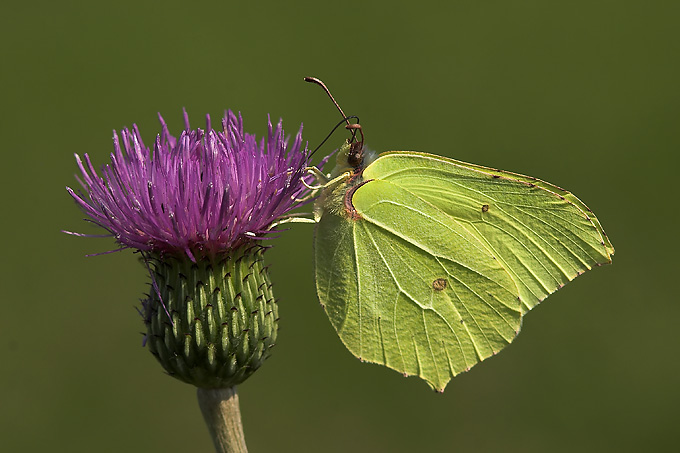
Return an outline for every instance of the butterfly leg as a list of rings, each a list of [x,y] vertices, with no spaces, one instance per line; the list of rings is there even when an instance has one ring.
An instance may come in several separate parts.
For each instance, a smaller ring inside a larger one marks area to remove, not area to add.
[[[293,215],[286,216],[271,224],[268,229],[269,230],[273,229],[278,226],[282,224],[291,223],[316,223],[315,220],[306,217],[302,217],[299,213],[298,215],[293,214]]]
[[[317,178],[317,174],[312,171],[311,170],[315,170],[319,172],[319,176],[324,182],[323,184],[314,186],[310,185],[303,180],[301,180],[304,186],[313,191],[310,194],[304,197],[299,199],[295,199],[296,202],[303,202],[316,197],[318,195],[318,191],[324,189],[331,188],[331,189],[343,183],[349,179],[353,175],[349,172],[346,172],[333,179],[329,180],[327,176],[322,174],[319,170],[313,167],[310,167],[310,174],[312,174]]]
[[[322,189],[331,188],[336,186],[344,182],[351,177],[352,174],[350,172],[346,172],[332,179],[328,176],[322,173],[318,168],[314,167],[309,167],[305,170],[307,170],[308,174],[314,176],[317,181],[321,181],[321,184],[312,186],[302,179],[301,181],[304,186],[313,191],[317,191]],[[313,193],[312,196],[316,196]]]
[[[323,184],[322,188],[326,189],[330,189],[335,187],[345,182],[352,177],[352,172],[347,171],[332,179],[326,178],[326,182]]]
[[[291,198],[297,203],[302,203],[312,199],[316,197],[318,190],[313,190],[312,192],[304,197],[300,198]]]
[[[329,177],[323,173],[316,167],[308,167],[305,169],[308,174],[313,176],[317,182],[321,182],[321,185],[313,186],[310,185],[305,182],[303,178],[302,182],[304,186],[312,190],[318,190],[324,188],[329,181]]]

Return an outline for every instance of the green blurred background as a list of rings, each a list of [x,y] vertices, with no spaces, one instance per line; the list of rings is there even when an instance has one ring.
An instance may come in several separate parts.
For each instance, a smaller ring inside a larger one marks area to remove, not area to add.
[[[68,237],[60,229],[94,233],[63,188],[75,185],[73,152],[90,154],[97,165],[107,162],[112,130],[137,123],[148,144],[159,130],[155,112],[161,111],[175,134],[182,128],[181,109],[186,106],[194,125],[202,125],[205,112],[217,119],[226,107],[243,112],[247,131],[265,134],[267,114],[283,118],[290,134],[304,121],[304,137],[314,147],[340,118],[320,88],[302,82],[307,74],[323,78],[348,114],[360,115],[369,146],[377,150],[421,150],[536,176],[571,190],[596,212],[617,249],[613,264],[588,273],[549,298],[526,318],[521,336],[499,356],[452,380],[443,396],[430,391],[424,382],[354,359],[343,347],[314,297],[311,225],[294,225],[268,254],[281,312],[280,341],[271,360],[239,389],[247,439],[252,452],[563,451],[659,451],[675,444],[680,400],[678,359],[680,306],[677,294],[677,190],[675,184],[680,146],[680,3],[673,1],[469,1],[440,2],[236,2],[13,2],[0,16],[3,189],[2,313],[0,317],[0,451],[145,452],[210,451],[212,447],[195,400],[195,389],[169,378],[141,344],[143,326],[134,309],[147,286],[147,275],[131,252],[87,258],[83,255],[113,249],[112,240]],[[341,131],[326,152],[345,139]]]

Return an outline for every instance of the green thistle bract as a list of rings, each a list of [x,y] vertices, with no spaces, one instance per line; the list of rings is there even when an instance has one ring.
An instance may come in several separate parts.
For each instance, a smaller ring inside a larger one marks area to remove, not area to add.
[[[153,267],[155,279],[159,292],[152,291],[148,300],[144,302],[148,328],[148,346],[169,374],[185,382],[204,388],[225,388],[241,383],[256,370],[269,355],[277,337],[278,311],[276,301],[273,297],[267,268],[262,265],[264,248],[256,244],[244,246],[216,258],[201,258],[195,263],[185,259],[152,257],[147,258]]]

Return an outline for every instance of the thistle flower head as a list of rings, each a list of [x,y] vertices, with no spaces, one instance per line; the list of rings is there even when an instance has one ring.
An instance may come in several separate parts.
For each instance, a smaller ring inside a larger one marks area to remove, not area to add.
[[[153,151],[144,145],[137,126],[113,134],[114,148],[110,163],[103,167],[100,177],[86,153],[83,160],[76,153],[76,158],[81,174],[79,181],[85,193],[67,189],[76,202],[92,221],[109,232],[123,248],[132,248],[164,254],[184,254],[194,261],[196,255],[214,255],[226,250],[232,250],[248,242],[265,238],[273,222],[300,204],[299,200],[309,191],[303,184],[308,158],[307,148],[302,149],[301,127],[292,144],[285,137],[281,121],[274,128],[269,120],[267,139],[257,140],[254,135],[244,133],[242,117],[229,111],[225,112],[221,132],[211,128],[210,116],[206,118],[206,129],[191,129],[186,111],[184,111],[185,129],[178,138],[171,135],[163,118],[159,115],[162,130],[155,140]]]

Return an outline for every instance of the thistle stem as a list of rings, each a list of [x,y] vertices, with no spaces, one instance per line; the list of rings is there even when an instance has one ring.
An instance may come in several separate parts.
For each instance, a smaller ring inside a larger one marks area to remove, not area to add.
[[[235,385],[234,387],[213,389],[197,388],[198,402],[214,443],[217,453],[247,453],[247,449],[244,436],[239,405],[239,401]]]

